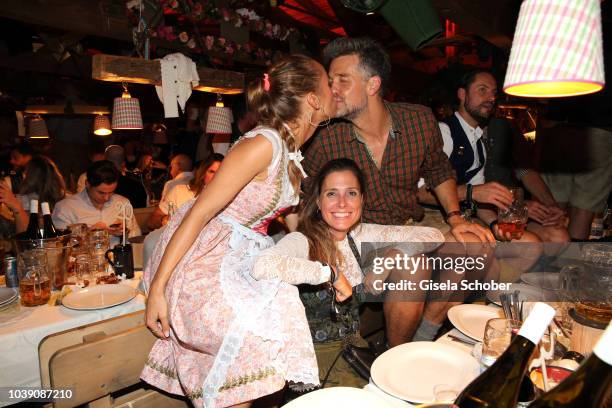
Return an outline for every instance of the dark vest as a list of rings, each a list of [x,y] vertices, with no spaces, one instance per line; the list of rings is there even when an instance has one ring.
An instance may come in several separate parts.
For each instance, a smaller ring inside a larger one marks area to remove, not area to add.
[[[23,172],[21,171],[17,171],[15,172],[11,172],[9,176],[9,177],[11,181],[11,185],[12,193],[16,195],[16,194],[20,194],[20,189],[23,182]]]
[[[480,164],[477,168],[467,171],[474,163],[474,153],[467,135],[464,131],[459,120],[455,114],[443,121],[449,126],[453,143],[453,150],[450,155],[449,160],[456,173],[457,179],[457,185],[462,185],[468,183],[471,178],[480,171],[484,164],[484,148],[481,137],[477,142],[477,152]]]

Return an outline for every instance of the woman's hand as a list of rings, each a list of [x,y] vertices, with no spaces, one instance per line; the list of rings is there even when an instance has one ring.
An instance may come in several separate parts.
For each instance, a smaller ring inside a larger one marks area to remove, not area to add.
[[[165,339],[169,337],[170,329],[168,318],[168,309],[166,297],[163,291],[157,290],[152,287],[147,299],[145,321],[146,325],[157,338]]]
[[[352,296],[352,287],[350,283],[347,279],[343,274],[339,272],[340,273],[335,273],[336,279],[333,285],[336,291],[336,299],[338,302],[342,302]]]

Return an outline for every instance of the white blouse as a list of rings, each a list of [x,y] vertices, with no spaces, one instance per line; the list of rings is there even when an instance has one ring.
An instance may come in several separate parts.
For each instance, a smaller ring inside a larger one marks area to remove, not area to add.
[[[255,264],[251,274],[255,279],[279,279],[290,284],[306,284],[317,285],[330,280],[329,272],[320,262],[308,260],[309,246],[306,236],[299,232],[293,232],[282,238],[276,245],[261,252]],[[444,235],[436,228],[413,226],[395,226],[372,224],[362,224],[350,233],[360,253],[362,242],[374,243],[374,249],[381,249],[393,242],[393,247],[408,256],[412,256],[433,251],[444,242]],[[356,286],[363,282],[361,269],[352,252],[347,237],[338,243],[338,248],[345,260],[342,272],[352,286]]]

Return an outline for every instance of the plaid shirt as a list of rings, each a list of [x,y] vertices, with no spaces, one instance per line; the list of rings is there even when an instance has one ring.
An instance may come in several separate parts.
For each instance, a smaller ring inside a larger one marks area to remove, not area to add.
[[[363,212],[363,222],[391,225],[403,225],[411,218],[417,221],[422,220],[424,213],[423,208],[417,202],[417,184],[420,178],[424,178],[428,186],[432,188],[449,179],[454,178],[454,173],[447,157],[443,151],[443,143],[437,122],[430,109],[419,105],[392,103],[386,103],[392,118],[392,127],[383,156],[380,170],[376,165],[367,147],[350,122],[339,122],[321,130],[314,138],[305,153],[304,168],[311,177],[305,178],[304,189],[308,194],[311,188],[310,182],[325,163],[332,159],[344,157],[354,159],[363,171],[366,178],[365,202]]]

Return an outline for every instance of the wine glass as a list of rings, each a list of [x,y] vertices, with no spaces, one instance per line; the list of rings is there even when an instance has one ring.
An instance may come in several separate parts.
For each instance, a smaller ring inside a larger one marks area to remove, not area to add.
[[[512,339],[514,334],[518,333],[522,323],[517,320],[502,318],[495,318],[487,321],[485,328],[481,359],[480,358],[481,364],[487,367],[491,366],[506,349],[509,345]]]

